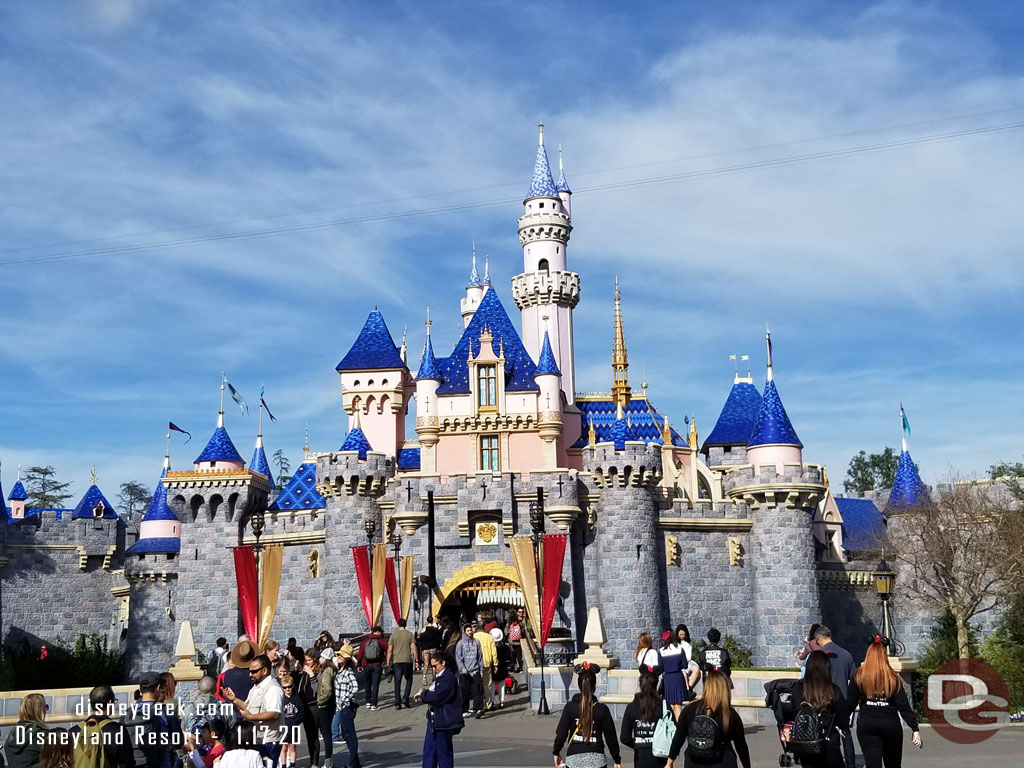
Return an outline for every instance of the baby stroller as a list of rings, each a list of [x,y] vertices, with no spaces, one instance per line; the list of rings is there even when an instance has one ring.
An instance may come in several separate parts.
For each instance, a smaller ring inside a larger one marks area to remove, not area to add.
[[[777,724],[781,746],[783,751],[779,758],[779,766],[792,766],[795,762],[799,763],[799,759],[793,755],[789,742],[790,733],[796,713],[793,703],[793,692],[800,680],[790,678],[771,680],[764,685],[766,694],[765,705],[773,711]]]

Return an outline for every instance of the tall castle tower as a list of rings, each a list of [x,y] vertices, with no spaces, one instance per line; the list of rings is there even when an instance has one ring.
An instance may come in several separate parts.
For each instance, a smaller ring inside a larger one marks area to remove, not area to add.
[[[524,203],[525,213],[518,221],[519,238],[523,248],[524,272],[513,278],[513,297],[522,314],[522,340],[532,360],[540,360],[545,334],[549,336],[553,353],[561,374],[561,389],[569,405],[575,402],[572,311],[579,302],[580,290],[580,275],[567,270],[567,246],[572,228],[569,208],[571,193],[562,173],[558,185],[553,179],[544,145],[543,124],[539,128],[539,141],[530,189]]]

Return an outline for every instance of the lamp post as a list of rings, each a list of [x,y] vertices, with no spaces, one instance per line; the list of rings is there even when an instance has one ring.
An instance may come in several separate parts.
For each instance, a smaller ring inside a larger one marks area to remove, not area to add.
[[[254,536],[255,542],[252,548],[257,569],[257,633],[259,633],[259,623],[261,616],[261,594],[262,576],[261,569],[262,567],[261,556],[263,545],[259,542],[265,528],[265,511],[259,510],[252,513],[250,520],[250,526]],[[253,641],[259,642],[258,635]]]
[[[396,580],[399,596],[400,609],[401,611],[402,593],[402,584],[400,560],[400,551],[403,540],[403,537],[396,527],[389,537],[388,540],[394,551],[394,559],[397,577]]]
[[[373,582],[373,546],[376,529],[376,523],[374,519],[369,518],[364,521],[364,530],[366,534],[368,542],[368,557],[370,568],[370,573],[371,591]],[[372,631],[374,623],[376,606],[371,604],[371,625],[370,630]]]
[[[889,600],[893,593],[896,575],[884,559],[882,559],[872,574],[878,594],[882,602],[882,633],[884,638],[888,643],[887,653],[894,655],[895,645],[892,641],[892,633],[889,609]]]
[[[531,527],[533,533],[532,537],[536,555],[539,614],[538,618],[539,624],[543,625],[543,549],[540,542],[544,530],[543,490],[539,488],[537,501],[530,503],[529,508]],[[545,653],[542,632],[542,626],[536,626],[535,631],[538,642],[540,661],[540,698],[538,706],[538,715],[549,715],[550,711],[546,697],[545,666]]]

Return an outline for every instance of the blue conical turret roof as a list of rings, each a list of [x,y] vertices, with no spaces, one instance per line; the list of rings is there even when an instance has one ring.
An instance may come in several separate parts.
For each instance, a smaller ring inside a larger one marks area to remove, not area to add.
[[[756,387],[746,381],[739,381],[734,384],[714,427],[705,440],[702,450],[706,451],[711,446],[738,445],[746,445],[750,439],[761,408],[762,398]]]
[[[442,381],[443,377],[433,351],[431,338],[428,332],[425,344],[424,353],[416,379],[419,380],[430,379]]]
[[[316,489],[316,464],[310,461],[305,461],[299,467],[268,509],[272,511],[295,509],[322,509],[326,507],[326,500]]]
[[[557,191],[551,171],[543,141],[543,126],[540,126],[539,142],[530,187],[526,200],[538,197],[557,197]]]
[[[351,429],[346,438],[339,451],[343,452],[350,451],[357,451],[359,459],[365,460],[368,452],[373,450],[361,427],[357,426]]]
[[[608,439],[613,442],[615,450],[624,450],[626,441],[636,441],[638,438],[633,429],[629,419],[623,409],[617,409],[617,417],[611,428],[608,435]]]
[[[7,499],[14,501],[23,501],[28,499],[28,495],[22,482],[19,479],[12,488],[11,492]]]
[[[73,511],[72,519],[118,519],[118,515],[115,508],[105,497],[97,486],[93,484],[88,489]],[[93,511],[98,508],[103,511],[99,518],[95,516]]]
[[[159,537],[151,535],[147,538],[142,536],[140,526],[140,538],[130,547],[126,550],[126,554],[169,553],[180,553],[180,537]],[[149,505],[140,523],[161,522],[179,522],[177,516],[167,503],[166,487],[159,480]],[[165,465],[160,478],[166,477],[169,468]]]
[[[473,287],[482,285],[481,279],[478,270],[474,250],[471,273],[469,280],[468,286]]]
[[[380,312],[375,309],[369,315],[355,342],[336,368],[339,371],[404,368],[405,364]]]
[[[260,473],[266,476],[273,487],[274,480],[261,438],[257,442],[252,459],[249,465],[249,469]]]
[[[548,332],[545,331],[544,339],[540,356],[534,376],[549,374],[560,375],[560,371],[557,365],[551,346]]]
[[[161,521],[178,521],[177,516],[167,503],[167,494],[166,487],[163,483],[158,481],[149,505],[142,518],[142,522]],[[165,469],[161,476],[163,478],[167,473]]]
[[[556,183],[556,192],[565,192],[571,194],[571,190],[564,175],[564,171],[560,167],[560,172],[559,177]]]
[[[201,454],[196,458],[194,463],[223,461],[221,462],[235,462],[244,464],[244,460],[237,450],[226,430],[223,426],[218,426]]]
[[[791,445],[799,447],[803,447],[792,425],[779,396],[774,381],[769,379],[766,383],[759,412],[747,444],[748,448],[765,445]]]
[[[920,477],[917,468],[908,451],[904,450],[900,455],[892,488],[885,509],[887,514],[892,512],[915,508],[927,504],[930,500],[927,488]]]

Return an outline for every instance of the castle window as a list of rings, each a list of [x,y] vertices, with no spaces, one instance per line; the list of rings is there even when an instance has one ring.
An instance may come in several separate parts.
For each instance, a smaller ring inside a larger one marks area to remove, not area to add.
[[[541,259],[538,264],[538,271],[549,273],[549,263],[547,259]]]
[[[496,369],[496,365],[480,365],[477,371],[478,397],[478,405],[480,409],[496,409],[497,405],[497,401],[496,392],[497,388]]]
[[[486,471],[500,471],[500,460],[499,437],[496,435],[484,435],[480,437],[480,469]]]

